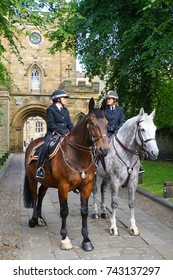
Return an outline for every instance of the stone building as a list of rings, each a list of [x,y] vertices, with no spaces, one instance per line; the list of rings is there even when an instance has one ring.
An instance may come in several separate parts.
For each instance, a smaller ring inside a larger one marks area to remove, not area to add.
[[[51,103],[50,97],[53,91],[59,88],[65,89],[71,98],[69,99],[68,106],[73,123],[76,123],[83,114],[87,113],[89,100],[92,96],[96,101],[99,93],[99,82],[85,83],[84,79],[82,83],[78,83],[75,58],[70,53],[64,52],[58,52],[54,55],[49,53],[48,49],[51,44],[34,26],[28,26],[29,36],[21,35],[20,40],[23,46],[20,50],[20,53],[24,63],[20,63],[14,54],[7,48],[6,56],[10,63],[6,64],[7,67],[12,76],[14,83],[9,91],[1,89],[0,92],[0,148],[0,152],[7,152],[5,151],[18,152],[23,151],[26,143],[26,125],[28,124],[28,120],[35,120],[37,124],[37,118],[41,118],[44,124],[46,116],[46,109]],[[32,128],[29,133],[31,138],[35,138],[32,134]]]

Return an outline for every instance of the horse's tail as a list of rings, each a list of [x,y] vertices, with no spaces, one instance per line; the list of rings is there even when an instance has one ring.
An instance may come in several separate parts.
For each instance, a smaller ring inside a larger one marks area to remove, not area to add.
[[[24,205],[25,208],[33,208],[33,201],[31,195],[30,189],[29,186],[29,182],[27,174],[25,174],[24,183],[23,195]]]

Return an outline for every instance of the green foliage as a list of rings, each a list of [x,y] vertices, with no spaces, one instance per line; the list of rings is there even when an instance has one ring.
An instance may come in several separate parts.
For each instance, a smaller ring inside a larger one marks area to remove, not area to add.
[[[148,9],[153,7],[154,6],[159,6],[163,4],[163,3],[167,5],[170,5],[172,2],[172,0],[147,0],[146,3],[146,7],[145,5],[144,9]]]
[[[49,20],[49,22],[52,22],[46,35],[47,38],[52,42],[53,42],[51,49],[50,47],[50,52],[53,53],[64,50],[73,52],[74,55],[76,55],[76,48],[77,44],[76,39],[76,34],[78,26],[78,16],[80,19],[80,17],[77,12],[77,3],[76,1],[72,1],[68,2],[63,0],[57,1],[53,1],[53,0],[49,2],[49,12],[47,16]]]
[[[0,5],[0,36],[7,39],[12,50],[21,61],[19,49],[21,46],[18,36],[21,32],[26,32],[25,26],[30,23],[47,31],[46,37],[53,43],[50,49],[51,53],[64,50],[69,52],[79,58],[85,66],[85,69],[89,78],[97,75],[106,82],[106,90],[113,89],[117,89],[120,97],[120,103],[124,106],[126,119],[138,113],[140,108],[143,107],[145,111],[149,113],[156,107],[156,114],[159,127],[168,127],[172,126],[173,121],[170,113],[172,101],[172,89],[173,69],[172,65],[173,57],[173,12],[173,2],[169,0],[162,1],[160,0],[106,0],[70,0],[72,1],[60,0],[39,1],[31,0],[1,0]],[[0,84],[9,84],[10,80],[6,70],[0,60]],[[4,46],[0,40],[0,59],[5,52]],[[43,12],[43,8],[47,10],[47,14]],[[20,30],[17,26],[21,26]]]
[[[17,56],[18,60],[22,63],[22,59],[19,49],[23,47],[19,39],[19,36],[21,33],[28,34],[27,28],[25,28],[27,24],[31,23],[40,28],[45,28],[47,22],[43,16],[43,12],[39,11],[45,6],[45,1],[25,0],[1,0],[0,3],[0,85],[4,87],[10,87],[11,82],[10,75],[4,65],[3,62],[4,58],[6,60],[8,59],[4,57],[6,50],[4,44],[4,37],[7,41],[11,51]]]
[[[159,90],[158,97],[157,95],[156,101],[157,99],[157,104],[155,104],[157,109],[156,110],[156,114],[155,121],[158,128],[169,128],[173,127],[173,109],[172,111],[173,105],[173,81],[166,81],[165,84],[163,84]]]
[[[107,89],[117,89],[120,96],[121,103],[125,108],[127,118],[138,112],[139,108],[144,107],[145,111],[151,112],[153,104],[156,104],[159,91],[166,81],[173,78],[173,70],[172,66],[173,54],[172,50],[173,48],[173,28],[172,30],[173,18],[172,12],[173,4],[171,1],[154,1],[136,0],[132,1],[126,0],[110,0],[104,1],[92,0],[94,1],[86,0],[74,1],[55,1],[56,13],[53,11],[54,15],[49,16],[58,18],[57,22],[47,34],[48,38],[53,42],[51,52],[64,50],[70,51],[80,59],[83,63],[87,72],[87,76],[91,78],[96,75],[105,80]],[[150,6],[150,2],[155,3]]]

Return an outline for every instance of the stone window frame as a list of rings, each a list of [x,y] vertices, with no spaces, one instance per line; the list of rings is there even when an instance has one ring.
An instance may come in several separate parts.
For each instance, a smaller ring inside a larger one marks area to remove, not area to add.
[[[35,65],[32,69],[31,74],[31,82],[30,80],[31,84],[31,91],[34,90],[38,90],[40,93],[41,87],[41,74],[39,69],[38,66]]]
[[[25,74],[23,75],[28,77],[28,85],[29,95],[30,93],[33,94],[42,94],[43,90],[43,85],[44,77],[47,77],[47,75],[45,71],[42,67],[42,66],[37,63],[38,62],[33,62],[35,63],[30,64],[26,70]],[[32,74],[34,69],[37,69],[39,73],[40,77],[40,87],[36,89],[32,89],[32,85],[31,80]]]

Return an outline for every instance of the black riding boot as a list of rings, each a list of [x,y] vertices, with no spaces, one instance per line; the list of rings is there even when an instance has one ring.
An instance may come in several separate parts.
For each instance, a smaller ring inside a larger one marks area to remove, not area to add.
[[[43,166],[45,161],[46,153],[46,147],[43,147],[41,150],[38,158],[36,168],[37,166],[36,177],[36,178],[40,179],[44,179],[45,175],[45,172]]]

